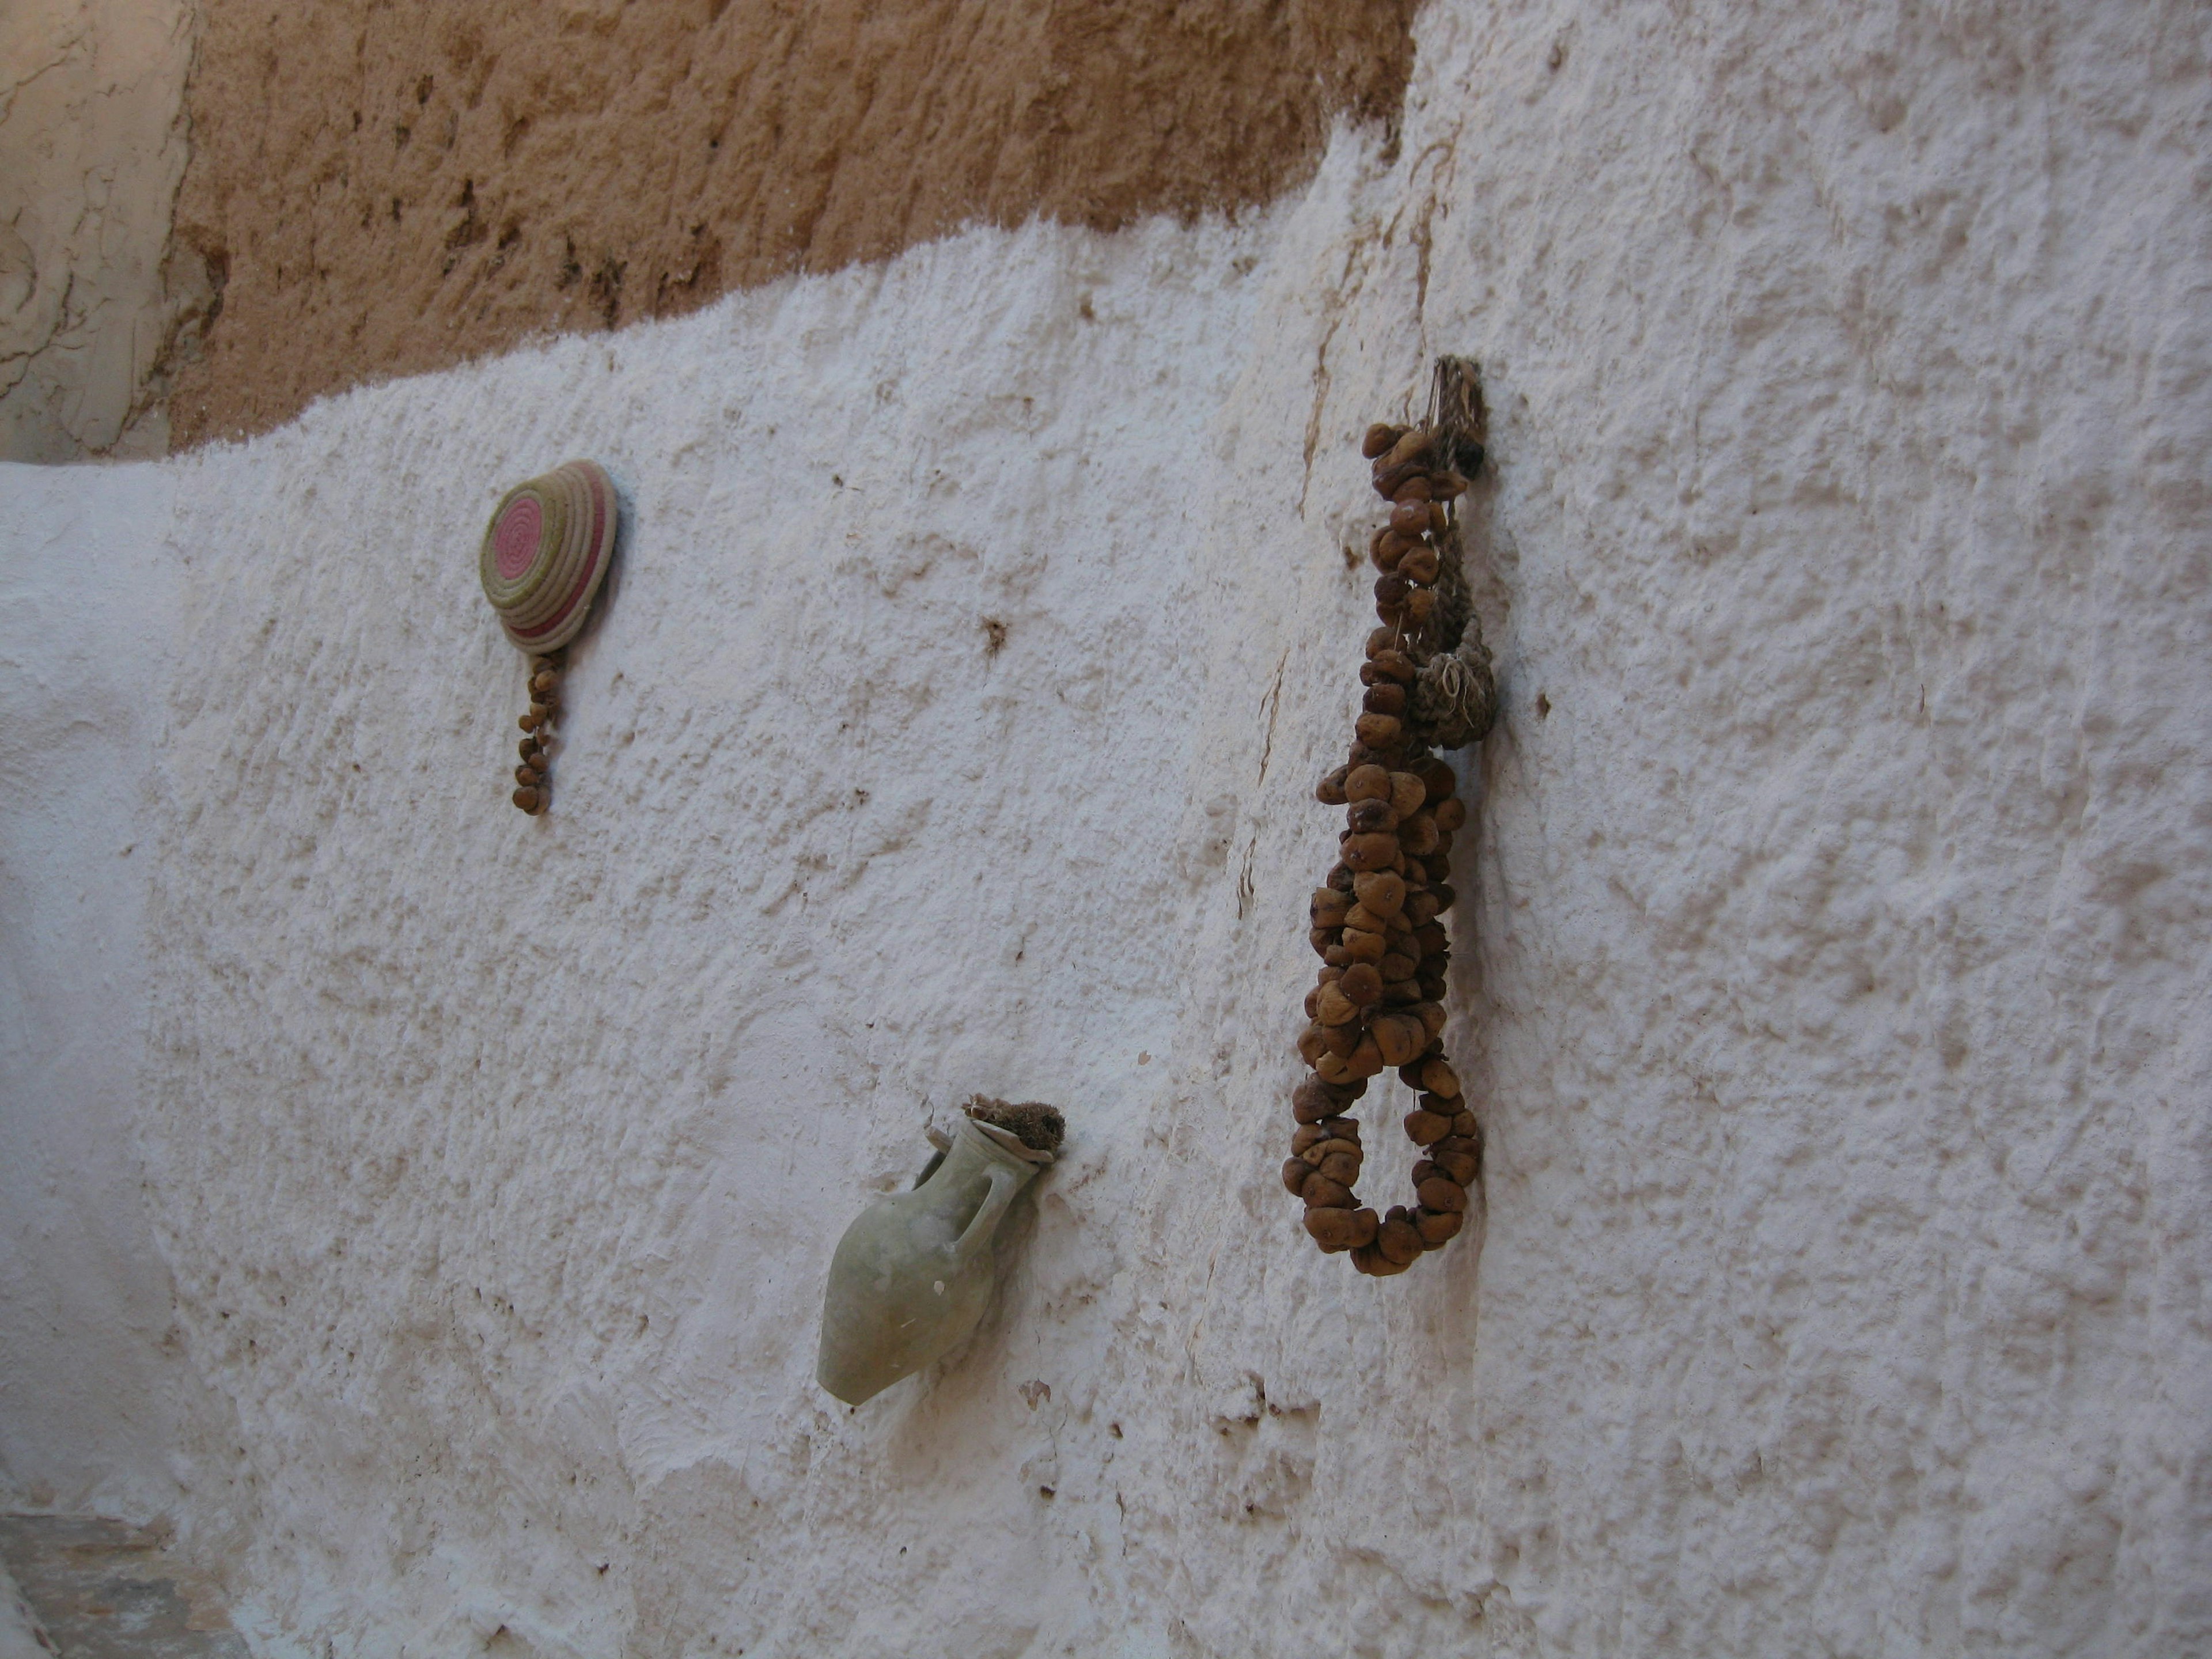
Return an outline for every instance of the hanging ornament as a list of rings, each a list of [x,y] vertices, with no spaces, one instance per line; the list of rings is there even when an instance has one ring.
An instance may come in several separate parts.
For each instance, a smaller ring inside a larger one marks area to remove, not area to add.
[[[518,722],[523,733],[512,802],[524,811],[536,816],[550,804],[550,743],[559,711],[558,690],[567,645],[580,632],[611,559],[619,518],[615,489],[606,471],[593,460],[574,460],[514,488],[501,499],[487,527],[480,553],[480,575],[485,593],[509,639],[529,656],[531,705]]]
[[[1065,1121],[1059,1109],[1038,1103],[1011,1103],[979,1096],[970,1101],[950,1136],[931,1135],[939,1151],[910,1190],[879,1198],[851,1223],[835,1250],[825,1293],[817,1375],[823,1389],[854,1407],[948,1353],[980,1321],[998,1285],[995,1234],[1013,1197],[1055,1158],[1065,1135]]]
[[[1484,463],[1485,417],[1476,365],[1448,356],[1437,363],[1427,418],[1418,427],[1371,427],[1362,447],[1390,516],[1370,542],[1379,626],[1369,635],[1360,678],[1365,689],[1347,760],[1319,781],[1318,800],[1347,811],[1335,864],[1310,903],[1310,942],[1323,961],[1297,1048],[1312,1071],[1291,1095],[1296,1128],[1281,1178],[1304,1205],[1304,1229],[1325,1253],[1349,1252],[1358,1271],[1376,1277],[1402,1273],[1425,1251],[1440,1249],[1459,1232],[1480,1166],[1480,1127],[1443,1044],[1449,936],[1441,917],[1455,902],[1447,878],[1453,836],[1468,819],[1454,772],[1433,751],[1478,744],[1494,721],[1496,685],[1464,577],[1458,503]],[[1413,1170],[1415,1206],[1393,1206],[1384,1216],[1362,1206],[1355,1188],[1364,1158],[1358,1120],[1347,1115],[1372,1079],[1391,1066],[1419,1097],[1403,1127],[1422,1156]]]

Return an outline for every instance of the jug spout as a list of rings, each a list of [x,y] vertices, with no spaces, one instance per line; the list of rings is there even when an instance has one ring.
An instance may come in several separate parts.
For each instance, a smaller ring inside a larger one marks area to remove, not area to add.
[[[817,1376],[823,1388],[840,1400],[856,1406],[949,1352],[978,1322],[995,1287],[996,1267],[992,1244],[1006,1208],[1052,1154],[1026,1147],[1014,1133],[969,1117],[958,1121],[942,1163],[915,1189],[879,1198],[848,1225],[834,1255],[825,1292]]]

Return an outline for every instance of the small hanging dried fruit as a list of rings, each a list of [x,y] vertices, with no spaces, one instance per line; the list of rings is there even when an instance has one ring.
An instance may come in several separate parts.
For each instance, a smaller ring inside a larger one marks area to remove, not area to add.
[[[1343,954],[1345,966],[1348,975],[1355,964],[1379,964],[1388,951],[1387,941],[1382,934],[1348,931],[1340,933],[1333,949]]]
[[[1382,459],[1376,473],[1429,456],[1435,441],[1435,434],[1426,428],[1409,427],[1403,429],[1393,446]]]
[[[1385,1066],[1403,1066],[1419,1056],[1428,1042],[1428,1035],[1419,1021],[1405,1015],[1392,1013],[1374,1017],[1369,1028]]]
[[[1349,802],[1390,799],[1392,791],[1391,775],[1384,767],[1370,763],[1353,768],[1344,781],[1346,796]]]
[[[1307,1079],[1293,1092],[1293,1109],[1297,1121],[1302,1123],[1317,1122],[1340,1114],[1357,1097],[1315,1079]]]
[[[1372,871],[1389,867],[1401,855],[1396,836],[1385,832],[1353,835],[1344,842],[1341,852],[1343,861],[1356,871]]]
[[[1328,1210],[1308,1209],[1304,1221],[1308,1232],[1324,1250],[1332,1253],[1360,1248],[1373,1238],[1379,1219],[1371,1210]]]
[[[1416,1146],[1425,1147],[1446,1138],[1450,1133],[1450,1118],[1426,1110],[1418,1109],[1407,1115],[1404,1121],[1405,1133]]]
[[[1354,890],[1358,902],[1371,913],[1387,917],[1399,914],[1405,906],[1407,885],[1401,877],[1386,871],[1360,874],[1355,877]]]
[[[1360,1005],[1355,1003],[1340,989],[1340,983],[1323,987],[1313,994],[1313,1017],[1322,1024],[1334,1026],[1344,1024],[1358,1018]]]
[[[1325,1209],[1350,1208],[1352,1194],[1348,1188],[1316,1172],[1310,1172],[1299,1194],[1310,1208]]]
[[[1395,1213],[1381,1224],[1376,1242],[1378,1251],[1394,1265],[1402,1266],[1409,1263],[1421,1253],[1421,1240],[1412,1222],[1402,1214]]]
[[[1346,916],[1343,927],[1353,932],[1384,936],[1387,944],[1389,931],[1388,919],[1370,910],[1363,902],[1355,902]]]
[[[1459,1184],[1439,1173],[1422,1181],[1415,1190],[1423,1207],[1437,1212],[1464,1212],[1468,1202],[1466,1192]]]
[[[1368,428],[1362,443],[1363,455],[1371,459],[1386,453],[1405,434],[1406,428],[1376,422]]]
[[[1346,968],[1337,987],[1346,998],[1358,1006],[1369,1006],[1380,1000],[1382,988],[1382,976],[1375,965],[1358,962]]]
[[[1424,1208],[1417,1212],[1414,1224],[1425,1247],[1433,1249],[1449,1242],[1461,1230],[1464,1219],[1462,1212],[1433,1211]]]
[[[1360,740],[1378,750],[1390,747],[1397,743],[1403,731],[1402,722],[1395,716],[1365,712],[1356,721],[1356,729]]]
[[[1431,1150],[1431,1157],[1441,1171],[1463,1188],[1472,1185],[1480,1171],[1480,1160],[1477,1156],[1466,1152],[1443,1150],[1439,1148]]]
[[[1329,1143],[1335,1148],[1322,1154],[1317,1161],[1310,1159],[1303,1160],[1313,1164],[1321,1178],[1335,1183],[1344,1191],[1347,1199],[1360,1174],[1363,1160],[1358,1147],[1346,1147],[1345,1143]]]
[[[1399,827],[1398,816],[1387,800],[1368,799],[1352,804],[1347,812],[1346,825],[1355,835],[1395,830]]]
[[[1356,1268],[1363,1273],[1375,1278],[1394,1276],[1407,1271],[1410,1263],[1395,1262],[1382,1254],[1378,1244],[1370,1244],[1352,1252],[1352,1259]]]
[[[1438,1056],[1426,1061],[1419,1073],[1419,1084],[1423,1090],[1448,1100],[1457,1100],[1461,1094],[1461,1081],[1447,1060]]]

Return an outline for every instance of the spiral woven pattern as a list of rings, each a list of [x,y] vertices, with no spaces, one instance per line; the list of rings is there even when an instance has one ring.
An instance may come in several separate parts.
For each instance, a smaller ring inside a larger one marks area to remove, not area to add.
[[[501,499],[487,528],[480,553],[480,573],[484,592],[512,642],[525,651],[543,655],[568,643],[582,628],[610,562],[617,526],[617,501],[611,479],[593,460],[573,460],[514,488]]]

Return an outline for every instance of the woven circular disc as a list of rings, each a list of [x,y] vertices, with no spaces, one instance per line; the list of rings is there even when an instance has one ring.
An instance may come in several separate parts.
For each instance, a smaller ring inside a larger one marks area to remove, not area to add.
[[[612,480],[596,462],[575,459],[514,488],[501,501],[487,528],[478,560],[483,590],[512,641],[526,652],[542,654],[568,643],[581,629],[610,562],[618,520]]]

